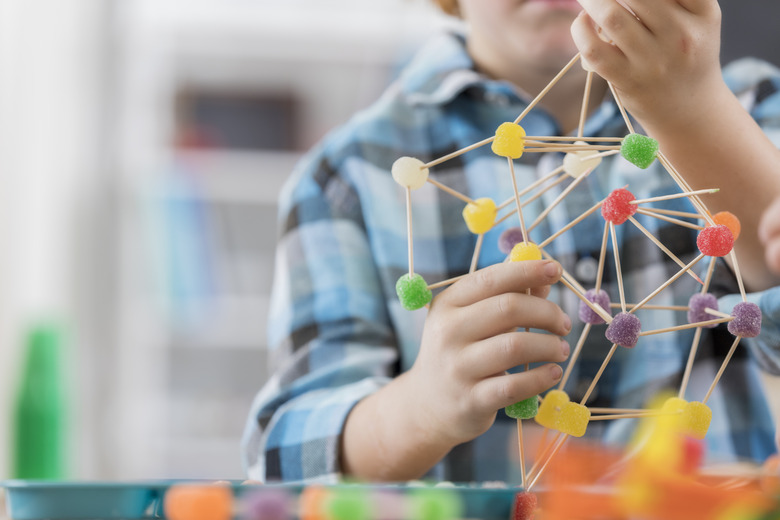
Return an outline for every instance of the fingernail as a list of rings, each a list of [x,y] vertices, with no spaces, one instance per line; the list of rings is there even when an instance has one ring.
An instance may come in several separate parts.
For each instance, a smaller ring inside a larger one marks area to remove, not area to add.
[[[571,329],[572,325],[571,318],[566,314],[564,314],[564,319],[563,326],[564,324],[564,328],[568,333]]]
[[[562,377],[563,372],[562,368],[558,365],[553,365],[550,369],[550,374],[554,382],[555,381],[559,381]]]
[[[561,347],[564,358],[568,358],[570,353],[570,348],[569,343],[562,339],[561,343]]]
[[[544,272],[547,277],[552,278],[558,277],[560,273],[560,266],[557,262],[551,261],[544,265]]]

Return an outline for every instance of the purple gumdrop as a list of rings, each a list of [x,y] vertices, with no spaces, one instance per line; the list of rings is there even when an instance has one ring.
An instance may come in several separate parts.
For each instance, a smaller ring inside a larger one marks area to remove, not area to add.
[[[589,306],[580,300],[578,315],[581,321],[594,325],[605,323],[605,320]],[[597,304],[609,314],[611,315],[610,310],[610,302],[609,295],[603,290],[599,290],[597,294],[596,289],[589,289],[584,295],[587,300]]]
[[[761,330],[762,315],[760,308],[756,304],[748,302],[741,302],[734,306],[731,315],[736,318],[728,323],[728,330],[732,335],[750,338],[758,336]]]
[[[627,348],[632,348],[636,345],[641,331],[641,323],[638,317],[632,314],[625,312],[621,312],[615,316],[607,329],[605,334],[607,339],[611,342]]]
[[[717,298],[713,295],[709,293],[697,293],[690,298],[689,303],[688,319],[689,323],[696,323],[716,319],[719,317],[705,312],[705,308],[709,308],[714,310],[718,310],[718,305]],[[704,325],[705,328],[713,328],[717,326],[716,324]]]
[[[524,236],[521,227],[513,227],[507,229],[499,235],[498,244],[499,250],[504,254],[510,254],[514,246],[519,243],[524,241]]]
[[[287,520],[293,517],[290,496],[285,492],[280,490],[266,489],[260,489],[257,491],[246,495],[243,499],[243,517],[247,520]]]

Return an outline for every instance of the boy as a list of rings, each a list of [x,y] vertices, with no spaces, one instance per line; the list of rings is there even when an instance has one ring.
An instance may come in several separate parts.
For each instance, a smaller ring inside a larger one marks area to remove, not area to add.
[[[719,9],[715,0],[459,0],[441,5],[467,22],[468,36],[446,35],[425,47],[384,96],[311,152],[296,171],[281,199],[282,235],[279,245],[270,335],[278,370],[257,397],[243,440],[249,477],[262,480],[299,480],[347,475],[370,480],[404,480],[427,476],[451,481],[519,480],[508,462],[514,446],[515,424],[499,409],[548,389],[558,382],[570,347],[561,337],[578,338],[582,325],[567,318],[576,314],[577,300],[555,285],[561,274],[558,262],[539,261],[505,264],[495,244],[506,224],[486,234],[478,271],[437,294],[428,312],[402,310],[393,291],[396,280],[406,271],[405,199],[388,172],[396,158],[409,155],[427,162],[486,138],[503,122],[513,120],[579,49],[593,69],[613,84],[621,99],[695,189],[721,187],[719,194],[705,199],[712,211],[727,209],[740,216],[745,231],[736,248],[745,282],[752,291],[770,288],[776,281],[767,268],[756,232],[759,214],[780,191],[780,154],[726,86],[718,62]],[[638,349],[620,349],[588,402],[591,406],[640,408],[658,391],[678,386],[693,334],[686,332],[644,337]],[[755,374],[742,349],[710,400],[714,415],[708,438],[710,451],[719,456],[764,458],[772,449],[772,425]],[[415,192],[415,268],[430,284],[468,272],[476,238],[459,217],[464,203],[428,187]],[[530,234],[538,243],[618,187],[629,185],[638,199],[678,191],[658,163],[642,171],[617,158],[608,159]],[[473,197],[505,200],[512,193],[504,160],[483,147],[430,170],[432,177]],[[619,229],[626,300],[639,301],[679,269],[641,235],[627,227]],[[576,131],[586,74],[579,66],[568,73],[522,123],[529,135],[565,135]],[[599,254],[603,221],[597,213],[551,244],[547,251],[588,287],[594,282],[592,265]],[[700,400],[731,341],[721,328],[705,331],[687,397]],[[585,136],[623,136],[628,132],[603,80],[594,82]],[[754,113],[769,130],[780,110],[771,111],[778,72],[742,68],[740,91],[763,89],[762,97],[753,97]],[[574,400],[582,396],[610,347],[598,333],[591,335],[566,389]],[[694,231],[654,221],[646,224],[685,263],[697,255]],[[518,182],[525,186],[561,164],[561,156],[527,154],[515,163]],[[749,351],[767,370],[780,371],[780,350],[761,336],[749,345]],[[657,298],[670,305],[685,305],[698,286],[685,276]],[[591,423],[588,435],[624,442],[632,425]],[[643,313],[643,329],[655,329],[680,323],[676,314]],[[553,190],[523,212],[532,221],[558,193]],[[722,264],[715,277],[726,292],[737,292],[729,272]],[[617,294],[616,274],[608,265],[603,288]],[[761,308],[767,317],[780,317],[780,307]],[[515,369],[535,362],[531,371]],[[549,332],[524,332],[527,327]]]

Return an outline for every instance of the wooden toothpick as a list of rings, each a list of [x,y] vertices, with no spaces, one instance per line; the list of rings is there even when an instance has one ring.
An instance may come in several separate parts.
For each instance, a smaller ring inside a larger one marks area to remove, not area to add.
[[[640,332],[639,336],[646,336],[669,332],[684,330],[711,325],[715,325],[732,321],[735,317],[729,316],[725,318],[721,318],[676,326],[659,329]]]
[[[522,205],[520,201],[520,196],[518,190],[513,161],[511,157],[507,157],[512,182],[513,190],[515,195],[516,209],[519,217],[523,238],[523,243],[527,243],[529,239],[528,235],[528,231],[526,228],[522,210]]]
[[[614,223],[610,222],[609,225],[612,241],[613,251],[615,262],[617,277],[620,301],[622,312],[626,312],[626,306],[624,290],[618,245]]]
[[[549,463],[561,448],[569,436],[565,433],[558,442],[554,449],[549,455],[544,463],[526,490],[528,492],[532,491],[531,490],[542,475]]]
[[[592,169],[584,173],[584,174],[577,178],[564,189],[558,197],[545,208],[535,220],[533,224],[528,228],[529,232],[536,228],[544,219],[573,189],[587,178]]]
[[[742,336],[736,336],[734,341],[715,378],[702,402],[703,404],[707,403],[716,386],[723,374],[740,341]]]
[[[521,471],[522,482],[520,483],[525,490],[526,484],[525,457],[524,449],[523,434],[523,428],[522,421],[519,417],[517,420],[517,431],[519,452],[519,456]]]
[[[638,199],[630,201],[629,204],[633,204],[633,205],[645,203],[650,203],[654,202],[694,196],[702,194],[713,194],[719,192],[720,188],[713,188],[711,189],[705,189],[694,191],[690,191],[681,193],[642,199]]]
[[[586,82],[584,91],[582,104],[580,114],[577,136],[582,137],[584,132],[584,128],[587,117],[588,109],[589,99],[591,92],[593,76],[593,71],[588,71],[586,78]]]
[[[560,230],[539,244],[539,247],[545,247],[561,235],[573,227],[596,211],[601,208],[603,202],[599,202],[591,208],[572,221]]]
[[[613,97],[620,111],[626,125],[626,126],[630,133],[636,133],[621,100],[619,96],[611,82],[608,83],[609,88],[613,95]]]
[[[580,53],[577,53],[536,97],[514,121],[517,125],[541,100],[552,88],[568,71],[575,64],[580,60]]]
[[[704,226],[677,219],[661,214],[650,211],[643,208],[639,208],[636,213],[646,216],[654,218],[685,227],[692,229],[699,230],[704,229]]]
[[[436,166],[449,160],[464,154],[470,151],[491,143],[495,140],[495,135],[478,142],[463,148],[439,158],[429,162],[423,165],[423,168],[429,168]]]
[[[589,300],[578,290],[564,277],[561,277],[560,282],[569,289],[582,301],[587,305],[603,319],[604,319],[606,323],[612,323],[612,317],[603,309],[599,305],[595,304]]]
[[[570,357],[566,369],[558,387],[558,390],[564,390],[566,383],[567,383],[574,366],[578,358],[586,340],[592,327],[592,323],[586,323],[581,333],[578,341],[573,352]]]
[[[697,351],[699,345],[702,332],[702,328],[698,327],[695,332],[691,348],[686,366],[679,391],[678,396],[680,399],[684,399],[694,362]]]
[[[700,254],[682,269],[644,299],[633,307],[629,312],[632,313],[640,309],[663,290],[670,285],[689,270],[705,256],[704,254]]]
[[[617,343],[614,343],[597,373],[592,382],[581,401],[580,404],[584,406],[594,390],[598,382],[617,349],[618,345]]]
[[[406,198],[407,220],[407,230],[408,252],[408,261],[409,277],[412,278],[414,274],[413,247],[412,214],[411,192],[411,188],[407,186],[406,189]]]
[[[685,264],[665,246],[648,230],[637,221],[634,217],[630,216],[629,221],[664,252],[669,257],[679,266],[684,268]],[[687,273],[699,283],[703,285],[703,282],[695,272],[688,270]]]
[[[435,186],[445,192],[467,203],[476,204],[476,201],[457,191],[433,179],[429,176],[427,179],[427,182]]]
[[[484,234],[478,234],[477,240],[470,267],[469,273],[475,272],[477,267],[478,261],[484,239]]]

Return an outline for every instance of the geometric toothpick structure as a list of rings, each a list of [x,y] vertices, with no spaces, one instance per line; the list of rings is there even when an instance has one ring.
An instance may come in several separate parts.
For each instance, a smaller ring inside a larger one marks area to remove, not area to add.
[[[542,401],[537,395],[506,408],[507,414],[517,419],[522,485],[527,491],[532,488],[549,462],[569,436],[582,437],[591,421],[646,417],[656,414],[677,415],[681,429],[688,435],[701,439],[706,435],[712,415],[707,403],[742,337],[754,337],[760,332],[761,314],[757,306],[747,301],[733,245],[739,233],[739,221],[727,211],[712,216],[702,198],[718,188],[694,191],[665,156],[654,139],[635,132],[617,92],[608,85],[629,131],[628,135],[620,137],[585,137],[583,131],[593,72],[583,63],[588,72],[577,137],[527,136],[520,122],[580,59],[578,53],[556,76],[514,121],[501,124],[493,136],[427,163],[411,157],[400,157],[392,167],[392,176],[406,191],[409,271],[398,280],[396,287],[402,305],[409,310],[419,309],[431,302],[433,290],[456,282],[466,274],[430,285],[414,270],[413,219],[411,201],[412,191],[428,183],[464,202],[463,216],[470,231],[478,236],[469,273],[476,269],[485,233],[509,218],[518,218],[518,226],[504,232],[498,242],[509,262],[550,258],[544,248],[596,211],[600,211],[605,222],[595,285],[586,290],[565,270],[560,282],[580,299],[579,318],[586,324],[571,355],[567,370],[557,388],[548,392]],[[662,410],[588,409],[587,403],[617,348],[634,348],[641,337],[683,329],[696,329],[678,396],[667,400]],[[616,188],[604,199],[542,241],[534,243],[529,240],[529,233],[597,168],[604,157],[618,154],[643,170],[657,159],[681,191],[650,199],[636,200],[628,186]],[[499,203],[487,198],[474,200],[430,178],[429,169],[489,143],[495,155],[505,157],[514,192],[512,197]],[[634,226],[680,267],[679,271],[639,302],[625,302],[616,229],[622,225]],[[731,348],[706,394],[698,401],[685,402],[684,398],[703,328],[713,327],[728,322],[728,329],[735,337]],[[572,402],[563,389],[593,327],[607,323],[605,334],[612,346],[580,403]],[[686,265],[633,217],[637,214],[698,230],[699,255]],[[728,315],[717,310],[717,299],[708,292],[716,260],[729,255],[738,282],[743,301]],[[563,164],[527,187],[518,187],[512,162],[526,153],[565,152]],[[546,429],[558,431],[529,472],[525,470],[522,437],[522,420],[533,418]],[[682,276],[692,276],[701,286],[701,291],[691,297],[688,306],[669,307],[650,304],[653,298]],[[657,330],[643,330],[636,312],[640,309],[688,312],[688,324]],[[553,201],[529,224],[524,219],[523,208],[566,180],[572,180]],[[617,277],[619,301],[613,304],[601,285],[610,240]],[[657,209],[649,206],[654,201],[688,197],[696,213]],[[707,257],[710,261],[703,281],[691,269]],[[691,223],[680,218],[696,219],[698,223]]]

